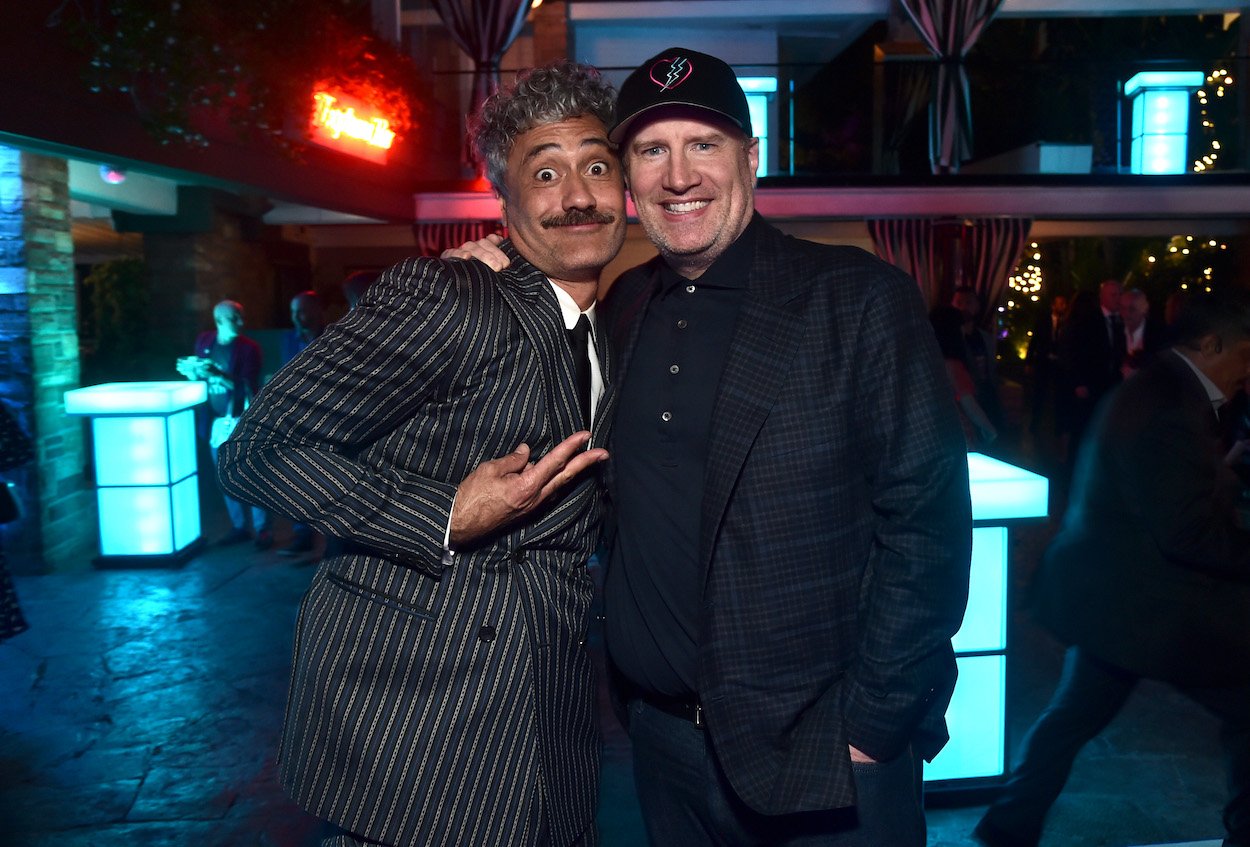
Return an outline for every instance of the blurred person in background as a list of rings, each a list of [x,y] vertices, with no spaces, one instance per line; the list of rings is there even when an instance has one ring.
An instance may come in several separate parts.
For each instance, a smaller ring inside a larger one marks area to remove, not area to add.
[[[952,306],[937,306],[930,313],[930,321],[954,389],[954,395],[960,411],[961,421],[969,449],[979,449],[989,446],[997,437],[997,431],[976,399],[975,386],[967,368],[966,355],[962,326],[964,318],[959,309]]]
[[[26,464],[34,457],[33,444],[4,403],[0,401],[0,472],[7,472]],[[28,624],[21,610],[15,588],[2,549],[0,549],[0,642],[28,630]],[[0,519],[7,523],[21,517],[16,498],[16,493],[5,490],[0,495],[6,497],[4,507],[7,513]],[[0,485],[8,486],[4,480],[0,478]]]
[[[215,329],[201,332],[194,341],[194,355],[180,358],[176,363],[177,371],[187,379],[207,382],[208,398],[206,413],[200,413],[197,419],[201,436],[208,441],[215,472],[219,447],[230,434],[235,423],[258,393],[262,363],[262,352],[259,344],[243,335],[244,313],[242,305],[234,300],[223,300],[215,305],[212,312]],[[240,543],[252,538],[247,523],[249,512],[256,548],[264,550],[274,545],[268,510],[259,506],[247,504],[223,492],[223,497],[232,528],[216,542],[219,546]]]
[[[292,328],[282,335],[282,366],[288,364],[325,330],[326,325],[320,297],[315,291],[307,290],[295,295],[290,302]],[[306,522],[297,521],[292,524],[292,537],[289,543],[278,551],[281,556],[299,556],[312,550],[314,546],[314,532]]]
[[[1114,391],[1097,414],[1082,445],[1064,523],[1046,552],[1031,592],[1037,615],[1068,646],[1061,678],[1048,706],[1026,735],[1007,783],[975,829],[976,838],[993,847],[1034,847],[1042,834],[1045,816],[1065,784],[1078,752],[1116,716],[1142,677],[1168,682],[1209,710],[1222,721],[1221,738],[1228,764],[1229,799],[1224,811],[1225,847],[1250,846],[1250,577],[1250,534],[1237,521],[1237,481],[1226,463],[1219,414],[1250,374],[1250,293],[1192,297],[1176,320],[1175,345]]]

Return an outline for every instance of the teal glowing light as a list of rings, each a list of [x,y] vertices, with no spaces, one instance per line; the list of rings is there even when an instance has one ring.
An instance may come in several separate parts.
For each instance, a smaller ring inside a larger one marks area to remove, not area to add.
[[[955,652],[982,652],[1006,649],[1008,540],[1006,527],[987,526],[974,528],[968,604],[962,625],[952,641]]]
[[[924,774],[926,781],[995,777],[1001,775],[1005,768],[1005,684],[1006,656],[1002,654],[957,657],[958,680],[946,717],[951,739],[932,762],[925,765]]]
[[[968,454],[973,520],[978,521],[999,521],[1009,519],[1046,517],[1048,510],[1048,480],[1044,477],[994,458],[973,452]]]
[[[1132,101],[1132,125],[1130,156],[1130,171],[1135,174],[1178,174],[1188,172],[1187,142],[1189,100],[1193,92],[1202,86],[1205,78],[1201,71],[1179,72],[1151,71],[1136,74],[1124,84],[1124,95]]]
[[[205,382],[113,383],[69,391],[65,396],[67,413],[91,415],[99,518],[100,553],[103,557],[158,556],[175,554],[200,538],[200,523],[194,413],[191,407],[207,399]]]
[[[962,624],[952,641],[960,674],[946,716],[951,741],[925,769],[924,778],[929,782],[993,778],[1001,776],[1005,768],[1005,684],[1008,647],[1008,529],[1001,525],[977,525],[973,530],[968,604]],[[981,524],[1028,518],[1039,518],[1047,516],[1048,480],[1029,471],[979,453],[969,453],[968,458],[973,518]]]
[[[753,132],[758,139],[758,148],[759,160],[756,176],[766,176],[769,160],[769,137],[771,136],[769,114],[770,99],[777,93],[777,77],[739,77],[738,81],[746,96]]]
[[[149,413],[162,414],[190,408],[207,400],[207,384],[203,382],[182,381],[110,383],[72,390],[65,393],[66,412],[70,414],[93,415]]]

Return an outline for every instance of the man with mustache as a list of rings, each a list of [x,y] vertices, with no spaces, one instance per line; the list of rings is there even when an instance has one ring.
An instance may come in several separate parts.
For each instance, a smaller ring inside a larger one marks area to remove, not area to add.
[[[512,265],[500,274],[472,262],[408,260],[386,271],[345,318],[329,328],[264,390],[220,453],[223,487],[341,540],[342,553],[325,557],[301,606],[288,708],[279,756],[281,782],[303,808],[335,825],[326,845],[567,845],[593,842],[599,754],[592,668],[583,645],[593,585],[585,569],[602,512],[601,487],[593,466],[607,456],[600,446],[612,401],[605,344],[595,325],[595,293],[600,270],[620,249],[625,228],[622,175],[606,134],[614,93],[593,68],[562,62],[520,75],[515,85],[492,96],[471,121],[471,136],[499,198],[511,237],[501,245]]]
[[[925,843],[919,762],[936,754],[947,738],[943,715],[956,678],[951,638],[961,623],[967,592],[971,526],[965,445],[943,366],[914,280],[862,251],[787,238],[753,210],[758,149],[745,96],[730,66],[709,55],[675,47],[646,61],[622,85],[610,137],[618,146],[640,222],[661,255],[617,279],[603,304],[617,364],[612,380],[619,387],[608,486],[613,516],[605,590],[607,644],[633,744],[635,779],[649,838],[654,845],[814,845],[920,847]],[[465,250],[490,260],[486,244]]]

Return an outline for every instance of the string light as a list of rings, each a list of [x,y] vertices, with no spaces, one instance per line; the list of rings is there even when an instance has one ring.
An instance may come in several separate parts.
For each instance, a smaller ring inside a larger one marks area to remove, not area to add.
[[[999,310],[1005,314],[1009,333],[1014,329],[1017,334],[1021,328],[1020,324],[1029,320],[1029,306],[1039,302],[1043,284],[1042,255],[1038,242],[1031,242],[1012,274],[1008,278],[1008,285],[1013,294]],[[1027,351],[1027,339],[1032,335],[1031,331],[1026,331],[1022,334],[1014,335],[1012,345],[1018,357],[1023,359]]]
[[[1140,270],[1145,280],[1153,280],[1167,288],[1174,286],[1183,291],[1202,288],[1210,292],[1222,267],[1216,257],[1223,251],[1227,251],[1228,244],[1217,239],[1204,236],[1176,235],[1169,239],[1166,252],[1159,256],[1157,251],[1144,251]]]
[[[1234,80],[1231,74],[1224,67],[1218,67],[1206,76],[1206,86],[1196,92],[1200,112],[1203,135],[1210,139],[1210,150],[1194,161],[1192,170],[1197,174],[1215,169],[1221,143],[1215,136],[1217,130],[1216,125],[1208,111],[1208,106],[1212,105],[1208,89],[1214,88],[1214,98],[1224,98],[1227,91],[1233,86]]]

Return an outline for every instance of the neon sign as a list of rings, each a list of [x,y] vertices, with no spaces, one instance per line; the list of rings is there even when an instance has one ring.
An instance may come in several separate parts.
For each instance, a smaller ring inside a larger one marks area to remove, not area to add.
[[[367,105],[341,94],[318,91],[314,94],[315,107],[312,117],[312,139],[314,143],[356,156],[380,163],[386,163],[387,152],[395,141],[396,134],[390,127],[391,121],[387,118],[371,113],[372,109]]]

